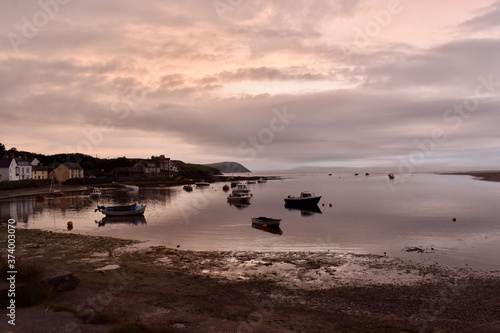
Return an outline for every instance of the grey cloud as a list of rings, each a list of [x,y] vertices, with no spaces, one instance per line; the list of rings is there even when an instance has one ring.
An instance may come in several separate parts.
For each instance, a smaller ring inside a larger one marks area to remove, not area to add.
[[[202,83],[227,82],[245,80],[268,81],[281,81],[296,80],[300,81],[323,80],[333,79],[331,78],[335,76],[329,73],[318,73],[315,71],[305,67],[296,66],[294,67],[282,68],[262,67],[240,68],[234,71],[224,71],[211,76],[205,77],[198,81]]]
[[[466,21],[461,24],[460,27],[467,30],[474,31],[480,31],[492,29],[498,31],[500,19],[500,1],[498,1],[489,7],[484,9],[484,13],[483,13],[472,19]]]
[[[417,53],[393,53],[389,51],[375,53],[365,57],[361,63],[367,66],[356,74],[365,76],[367,84],[384,88],[425,86],[434,87],[438,86],[442,89],[458,88],[460,93],[473,92],[476,85],[478,76],[485,75],[496,72],[500,65],[500,60],[496,55],[500,50],[500,39],[486,39],[474,40],[470,39],[456,41],[427,50],[423,50]],[[373,62],[371,66],[368,61]]]
[[[446,111],[475,93],[479,76],[493,75],[494,82],[500,82],[499,39],[492,33],[481,39],[463,32],[461,39],[449,40],[428,48],[400,43],[382,43],[361,49],[352,46],[347,55],[335,38],[327,41],[323,27],[333,20],[344,19],[359,14],[365,1],[243,2],[220,19],[211,2],[190,0],[185,2],[152,1],[139,6],[133,1],[71,2],[15,55],[6,37],[0,42],[4,50],[0,58],[0,114],[4,120],[0,127],[2,132],[11,135],[25,126],[41,126],[35,133],[47,148],[51,143],[75,146],[86,137],[81,128],[98,129],[101,119],[111,119],[115,129],[96,150],[111,151],[144,140],[156,149],[168,142],[176,159],[196,160],[198,155],[229,158],[251,164],[270,162],[292,165],[325,164],[341,161],[371,161],[392,163],[418,149],[415,141],[429,139],[435,129],[446,131],[447,139],[439,144],[432,158],[435,162],[461,153],[472,155],[476,146],[498,152],[499,99],[494,97],[480,101],[478,109],[460,120],[459,126],[443,117]],[[248,82],[253,87],[267,83],[288,85],[299,80],[307,91],[273,93],[263,90],[257,94],[223,95],[233,83]],[[251,140],[260,140],[270,132],[274,111],[285,109],[294,117],[266,143],[261,142],[253,157]],[[2,28],[3,36],[10,31],[19,31],[20,17],[38,8],[17,1]],[[470,31],[487,31],[497,14],[498,6],[462,24],[461,28]],[[193,154],[183,151],[183,144],[193,148]],[[323,92],[312,89],[319,81]],[[154,80],[144,81],[153,70]],[[162,153],[148,151],[147,155]]]

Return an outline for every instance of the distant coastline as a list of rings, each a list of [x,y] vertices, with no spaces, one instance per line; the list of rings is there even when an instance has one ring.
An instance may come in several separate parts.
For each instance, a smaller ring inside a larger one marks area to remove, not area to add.
[[[473,177],[479,180],[485,181],[500,182],[500,171],[479,171],[475,172],[469,171],[471,172],[454,172],[440,173],[438,174],[459,175],[468,175]]]

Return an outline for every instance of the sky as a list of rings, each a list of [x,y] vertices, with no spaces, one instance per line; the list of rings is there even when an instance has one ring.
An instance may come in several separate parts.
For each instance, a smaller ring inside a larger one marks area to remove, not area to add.
[[[211,0],[164,1],[97,0],[3,0],[0,7],[0,140],[8,148],[47,154],[78,152],[100,157],[146,157],[163,154],[174,159],[195,163],[237,161],[252,170],[289,169],[299,167],[357,168],[376,167],[395,171],[500,169],[500,0],[415,1],[397,0],[305,0],[287,1]]]

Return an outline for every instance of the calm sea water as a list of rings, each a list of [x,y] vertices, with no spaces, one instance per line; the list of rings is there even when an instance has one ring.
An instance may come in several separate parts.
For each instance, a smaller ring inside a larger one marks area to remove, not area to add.
[[[466,176],[418,174],[390,181],[386,175],[355,176],[351,174],[295,176],[281,180],[271,180],[263,184],[249,185],[253,195],[250,206],[237,206],[228,204],[226,198],[228,194],[222,190],[223,183],[216,183],[206,188],[196,188],[190,193],[179,187],[141,188],[137,193],[108,189],[98,201],[90,199],[86,193],[76,193],[60,198],[37,201],[35,197],[24,197],[0,201],[0,215],[1,219],[14,218],[19,221],[18,227],[116,237],[148,241],[146,244],[196,250],[327,251],[384,254],[451,265],[490,269],[500,269],[500,221],[499,216],[500,183],[478,181]],[[96,205],[130,204],[135,202],[148,205],[144,218],[131,218],[107,221],[102,226],[103,214],[94,211]],[[316,210],[285,209],[283,199],[290,194],[297,195],[306,189],[323,197]],[[251,216],[268,216],[282,219],[280,229],[273,233],[253,228],[251,224]],[[406,246],[427,249],[429,253],[419,254],[402,251]],[[73,231],[66,230],[67,221],[73,221]]]

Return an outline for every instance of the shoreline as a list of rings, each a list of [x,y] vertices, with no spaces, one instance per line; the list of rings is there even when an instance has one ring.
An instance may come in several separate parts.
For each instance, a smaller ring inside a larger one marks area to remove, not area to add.
[[[73,331],[106,332],[118,325],[143,325],[152,332],[305,332],[418,332],[423,330],[465,332],[494,332],[499,330],[500,274],[499,270],[487,272],[461,268],[453,269],[382,256],[341,253],[292,252],[274,253],[243,251],[233,252],[211,251],[191,251],[158,247],[142,247],[140,242],[107,237],[18,229],[16,233],[16,257],[18,261],[33,260],[45,266],[45,277],[71,273],[81,280],[76,290],[55,293],[52,298],[41,305],[18,309],[16,328],[25,331],[63,331],[71,324]],[[0,246],[7,248],[7,230],[3,224],[0,230]],[[6,254],[2,253],[2,265],[6,263]]]
[[[48,195],[50,191],[50,186],[41,186],[37,188],[29,187],[31,188],[8,189],[0,190],[0,200],[25,196]],[[68,193],[78,191],[82,191],[87,190],[87,186],[79,185],[66,185],[61,187],[61,192]]]
[[[444,173],[440,173],[438,174],[451,175],[466,175],[474,177],[477,180],[495,182],[500,182],[500,171],[484,171],[480,172],[460,172]]]
[[[49,193],[50,186],[44,185],[45,186],[13,189],[0,189],[0,200],[5,199],[24,196],[41,195],[45,195]],[[448,175],[465,175],[474,177],[475,179],[483,181],[500,182],[500,171],[487,171],[475,172],[469,171],[471,172],[435,172],[435,174]],[[142,182],[142,186],[147,186],[153,184],[160,186],[170,187],[171,186],[178,186],[194,182],[187,180],[186,181],[165,183],[161,182]],[[89,185],[64,185],[61,188],[62,193],[87,190]],[[102,187],[114,187],[118,186],[117,184],[103,183],[101,184],[93,184],[93,186]],[[261,177],[241,177],[241,179],[257,179]],[[269,180],[282,179],[278,177],[275,178],[269,177]],[[220,176],[218,181],[223,181],[224,177]],[[227,176],[228,179],[233,178],[240,178]],[[141,181],[137,184],[141,185]]]

